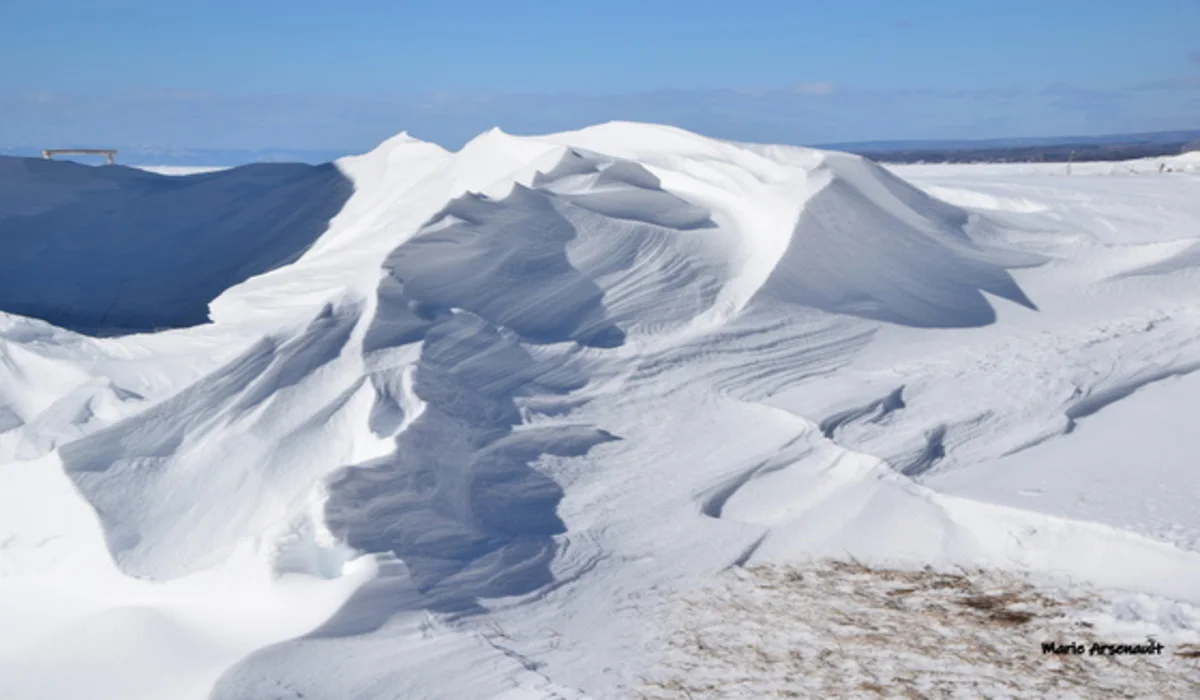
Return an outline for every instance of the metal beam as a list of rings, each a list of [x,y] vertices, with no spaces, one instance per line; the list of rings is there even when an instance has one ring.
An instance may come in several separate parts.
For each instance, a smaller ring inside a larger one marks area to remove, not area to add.
[[[51,159],[56,155],[102,155],[106,156],[108,165],[114,164],[117,151],[114,149],[45,149],[42,151],[44,159]]]

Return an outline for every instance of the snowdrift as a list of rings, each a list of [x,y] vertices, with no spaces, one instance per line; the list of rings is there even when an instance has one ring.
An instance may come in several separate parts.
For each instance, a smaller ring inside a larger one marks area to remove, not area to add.
[[[1054,236],[1049,218],[1014,219],[946,203],[863,158],[814,150],[721,142],[667,127],[618,123],[526,139],[489,131],[454,153],[401,134],[370,153],[323,166],[256,166],[178,177],[10,158],[0,165],[0,351],[0,478],[28,484],[31,465],[62,480],[45,491],[76,510],[62,527],[1,520],[14,533],[0,565],[36,580],[22,562],[40,561],[36,581],[65,599],[82,594],[61,572],[86,560],[111,581],[135,580],[149,589],[102,588],[85,593],[99,610],[139,605],[172,611],[183,591],[218,608],[250,588],[285,618],[297,598],[323,617],[244,636],[192,616],[180,626],[216,648],[186,687],[147,686],[144,697],[502,697],[619,697],[630,678],[604,669],[631,667],[646,636],[632,600],[733,565],[846,552],[891,561],[1046,569],[1141,593],[1186,600],[1200,574],[1200,555],[1142,533],[939,493],[918,482],[946,466],[973,464],[1057,433],[1071,405],[1139,377],[1183,372],[1199,357],[1187,315],[1167,303],[1192,282],[1147,266],[1182,247],[1133,250],[1139,265],[1118,265],[1112,249]],[[1155,291],[1169,336],[1110,330],[1105,313],[1125,313],[1141,329],[1138,303],[1093,303],[1118,283],[1127,301]],[[7,660],[0,648],[1,695],[79,688]],[[115,615],[88,633],[137,647],[136,622]],[[1093,350],[1075,356],[1046,339],[1058,333]],[[87,685],[93,697],[130,697],[112,686]],[[1062,269],[1071,255],[1093,256],[1087,266]]]
[[[839,154],[827,156],[827,167],[813,174],[818,180],[817,191],[804,206],[787,247],[761,293],[773,298],[832,312],[921,327],[960,327],[985,325],[995,321],[995,312],[983,292],[1036,309],[1006,269],[1044,262],[1039,257],[1010,250],[990,250],[974,242],[968,234],[972,222],[964,210],[938,201],[868,161]]]
[[[619,348],[630,333],[660,337],[713,311],[721,293],[759,270],[731,265],[722,258],[761,259],[767,239],[783,252],[746,303],[772,302],[925,326],[980,325],[994,318],[980,288],[1029,304],[1002,265],[1005,255],[980,249],[966,234],[967,216],[857,158],[839,157],[767,187],[772,196],[799,198],[797,219],[764,233],[738,230],[730,202],[688,201],[662,188],[660,180],[639,164],[577,149],[554,149],[557,161],[526,184],[514,180],[502,196],[467,193],[452,200],[382,259],[375,299],[332,302],[299,331],[263,339],[216,372],[155,407],[67,445],[61,451],[64,467],[100,514],[115,561],[130,575],[166,579],[204,569],[229,556],[236,543],[292,516],[310,486],[335,469],[346,467],[329,485],[328,525],[357,550],[391,552],[405,561],[426,589],[464,571],[494,582],[552,554],[559,487],[525,466],[543,454],[579,455],[608,438],[602,428],[583,426],[508,434],[519,423],[516,396],[566,394],[587,382],[527,356],[525,345],[572,343],[585,348]],[[394,389],[405,372],[413,372],[411,393],[425,407],[382,458],[354,466],[355,444],[394,438],[377,420],[370,435],[360,416],[395,411]],[[368,373],[378,354],[407,348],[416,358]],[[504,555],[516,535],[538,538],[542,544],[518,541],[530,553]],[[445,572],[424,574],[422,562]]]

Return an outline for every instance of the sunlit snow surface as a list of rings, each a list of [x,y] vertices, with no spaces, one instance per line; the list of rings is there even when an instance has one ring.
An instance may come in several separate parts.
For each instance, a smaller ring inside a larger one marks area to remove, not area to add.
[[[846,154],[715,141],[667,127],[617,123],[534,139],[488,131],[455,153],[402,135],[330,169],[232,169],[185,175],[5,159],[0,207],[0,308],[71,321],[69,331],[34,318],[0,312],[0,698],[566,698],[631,696],[653,638],[638,600],[703,584],[729,565],[847,555],[888,564],[1016,568],[1114,590],[1120,619],[1186,635],[1200,597],[1200,446],[1195,435],[1200,347],[1200,164],[1193,156],[1110,164],[1042,165],[879,166]]]

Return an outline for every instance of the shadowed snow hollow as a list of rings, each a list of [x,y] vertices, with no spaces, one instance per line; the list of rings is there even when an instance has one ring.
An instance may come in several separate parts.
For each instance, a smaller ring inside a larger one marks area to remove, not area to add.
[[[103,336],[201,324],[208,320],[207,304],[228,287],[297,259],[322,233],[352,193],[351,183],[333,165],[257,164],[218,172],[172,177],[119,166],[95,168],[68,162],[0,157],[0,310],[40,318],[64,328]]]

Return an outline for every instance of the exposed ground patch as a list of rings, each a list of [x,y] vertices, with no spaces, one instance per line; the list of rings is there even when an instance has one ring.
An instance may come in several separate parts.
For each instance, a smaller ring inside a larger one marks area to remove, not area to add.
[[[987,697],[1021,698],[1200,697],[1200,646],[1164,640],[1161,654],[1091,654],[1092,644],[1148,644],[1147,639],[1116,639],[1100,633],[1088,617],[1104,600],[1088,590],[1070,595],[1043,591],[1018,574],[995,571],[954,571],[879,569],[851,561],[823,561],[799,566],[762,565],[725,572],[714,585],[688,593],[666,605],[664,618],[670,629],[648,650],[660,660],[636,694],[642,698],[968,698]],[[1082,644],[1084,654],[1044,653],[1043,643]]]

